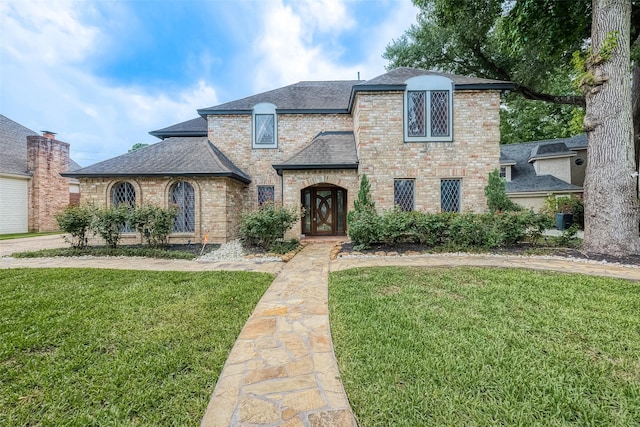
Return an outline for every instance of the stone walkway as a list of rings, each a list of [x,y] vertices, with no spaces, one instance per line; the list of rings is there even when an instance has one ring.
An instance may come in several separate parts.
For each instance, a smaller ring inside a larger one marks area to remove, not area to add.
[[[287,264],[260,301],[241,333],[226,362],[202,422],[202,426],[267,425],[295,426],[355,426],[356,424],[339,376],[329,329],[328,308],[328,287],[329,253],[334,244],[322,243],[310,243]]]

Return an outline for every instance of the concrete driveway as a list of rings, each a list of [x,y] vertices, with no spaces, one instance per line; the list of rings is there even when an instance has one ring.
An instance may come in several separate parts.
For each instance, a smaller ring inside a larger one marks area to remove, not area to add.
[[[0,240],[0,257],[8,256],[16,252],[33,251],[41,249],[50,249],[70,246],[64,240],[63,234],[57,234],[55,235],[51,235],[32,237],[14,239],[4,240]]]

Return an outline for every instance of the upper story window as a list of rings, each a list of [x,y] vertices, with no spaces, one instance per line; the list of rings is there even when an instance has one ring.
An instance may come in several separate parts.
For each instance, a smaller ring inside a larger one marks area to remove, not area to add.
[[[275,105],[268,103],[262,103],[254,106],[252,115],[253,133],[253,148],[277,148],[277,122],[276,109]]]
[[[452,130],[453,126],[452,119],[452,83],[450,79],[440,76],[417,76],[406,81],[406,90],[404,98],[404,142],[445,142],[452,141]]]

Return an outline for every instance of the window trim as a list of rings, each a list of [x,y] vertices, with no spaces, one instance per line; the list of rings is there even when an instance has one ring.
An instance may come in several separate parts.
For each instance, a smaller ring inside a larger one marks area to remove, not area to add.
[[[403,135],[405,143],[412,142],[453,142],[453,82],[444,76],[426,75],[411,78],[406,81],[406,87],[403,97]],[[432,130],[431,120],[432,112],[431,106],[432,100],[432,94],[436,92],[447,92],[448,96],[447,109],[448,130],[447,135],[432,136]],[[425,94],[424,111],[424,126],[425,132],[424,136],[410,136],[408,123],[409,113],[409,99],[410,93],[420,92]]]
[[[169,187],[169,191],[168,198],[169,205],[175,205],[179,210],[184,209],[185,211],[181,216],[179,211],[178,214],[174,220],[172,226],[171,230],[171,234],[195,234],[196,226],[196,200],[195,187],[188,181],[181,180],[173,182]],[[180,184],[187,185],[191,188],[191,193],[193,198],[191,207],[193,216],[193,230],[179,231],[175,229],[177,220],[181,217],[184,218],[188,216],[184,205],[181,206],[174,202],[174,192]]]
[[[416,206],[415,194],[416,194],[416,178],[394,178],[393,195],[393,202],[394,200],[393,206],[394,208],[399,207],[402,211],[407,212],[414,211]],[[403,181],[412,182],[411,206],[411,209],[406,210],[404,207],[396,203],[396,182],[400,182],[398,181]]]
[[[267,203],[272,202],[270,203],[275,203],[275,185],[258,185],[256,189],[256,196],[257,206],[260,207]],[[273,198],[270,200],[264,200],[261,204],[260,195],[260,189],[262,188],[269,188],[271,189],[271,193]]]
[[[440,211],[443,212],[458,212],[458,213],[462,212],[462,178],[440,178]],[[442,186],[444,181],[458,181],[458,190],[457,199],[458,210],[444,210],[443,201]]]
[[[261,103],[255,105],[252,111],[252,149],[271,149],[278,148],[278,123],[275,105],[270,103]],[[267,144],[258,142],[257,116],[272,116],[273,120],[273,143]]]

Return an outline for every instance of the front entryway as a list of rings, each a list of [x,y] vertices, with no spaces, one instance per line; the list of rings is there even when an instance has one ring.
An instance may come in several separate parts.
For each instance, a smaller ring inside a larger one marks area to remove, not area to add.
[[[305,215],[302,222],[302,234],[314,236],[344,235],[346,230],[346,222],[347,190],[341,187],[324,185],[305,188],[301,192],[301,202],[305,210]]]

